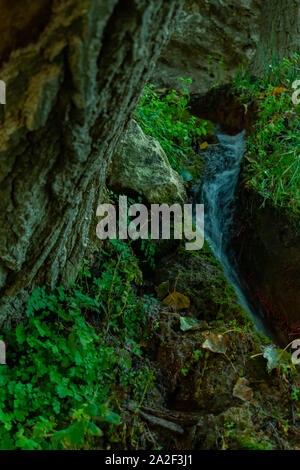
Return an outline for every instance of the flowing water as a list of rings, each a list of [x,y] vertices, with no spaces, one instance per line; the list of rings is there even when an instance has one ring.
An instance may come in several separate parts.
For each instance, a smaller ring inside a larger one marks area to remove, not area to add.
[[[206,174],[204,177],[200,195],[199,192],[200,188],[194,187],[194,202],[200,202],[204,204],[205,214],[205,237],[212,249],[218,261],[222,264],[225,275],[236,291],[240,303],[248,312],[254,321],[257,329],[274,340],[273,334],[265,323],[263,317],[262,312],[258,312],[251,303],[245,292],[245,288],[242,284],[237,273],[238,267],[236,259],[233,253],[229,248],[229,244],[232,233],[232,226],[234,210],[234,199],[241,163],[245,150],[245,131],[234,136],[230,136],[218,131],[217,136],[219,141],[219,145],[213,146],[206,152],[207,157],[206,166]]]

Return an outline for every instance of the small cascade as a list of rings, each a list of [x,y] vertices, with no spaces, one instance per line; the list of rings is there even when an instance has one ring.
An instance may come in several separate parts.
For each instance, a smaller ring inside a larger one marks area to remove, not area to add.
[[[205,237],[212,249],[217,260],[222,264],[225,275],[236,291],[240,303],[248,312],[255,323],[257,330],[268,336],[272,340],[276,341],[271,331],[264,320],[262,312],[258,312],[251,304],[251,300],[246,292],[246,287],[240,280],[238,274],[238,265],[234,254],[230,248],[230,240],[233,234],[232,230],[233,222],[235,192],[238,180],[241,164],[246,146],[246,135],[245,131],[233,136],[227,135],[218,130],[217,135],[219,141],[219,145],[212,146],[206,153],[207,158],[206,163],[206,171],[202,183],[201,189],[195,185],[194,190],[194,202],[204,204],[205,214]]]

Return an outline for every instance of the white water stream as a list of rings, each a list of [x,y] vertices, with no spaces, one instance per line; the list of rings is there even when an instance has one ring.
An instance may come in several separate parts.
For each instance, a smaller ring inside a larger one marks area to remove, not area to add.
[[[260,312],[254,311],[254,307],[250,304],[246,297],[242,284],[237,273],[237,262],[234,255],[229,250],[229,242],[232,235],[232,226],[234,210],[234,199],[241,163],[245,150],[245,131],[233,136],[226,135],[218,131],[217,136],[219,141],[219,145],[213,146],[206,152],[207,157],[206,174],[202,185],[201,196],[201,201],[204,205],[205,215],[205,237],[212,249],[218,261],[222,264],[225,275],[236,291],[240,304],[246,309],[256,325],[257,330],[263,333],[273,339],[273,335],[263,320],[263,316]],[[199,195],[194,197],[199,200]]]

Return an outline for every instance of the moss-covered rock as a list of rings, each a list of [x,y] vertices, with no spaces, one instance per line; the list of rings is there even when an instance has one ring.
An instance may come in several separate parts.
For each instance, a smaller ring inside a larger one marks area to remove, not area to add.
[[[186,251],[183,247],[179,247],[177,251],[166,257],[162,258],[157,267],[155,280],[157,284],[168,280],[172,290],[176,282],[176,290],[190,297],[191,301],[191,311],[198,319],[209,321],[223,318],[224,317],[234,319],[236,314],[246,315],[244,309],[239,305],[233,289],[224,276],[221,265],[217,262],[206,242],[204,248],[198,251]]]
[[[217,444],[221,450],[229,450],[271,450],[273,447],[268,437],[262,432],[256,430],[252,420],[253,412],[248,403],[238,407],[232,407],[217,416],[209,415],[203,421],[199,427],[199,438],[204,441],[201,447],[207,450],[216,448]]]
[[[190,308],[180,311],[157,300],[148,317],[149,338],[146,350],[156,372],[156,390],[160,396],[159,411],[178,422],[178,412],[185,434],[180,445],[166,430],[155,428],[156,438],[166,448],[176,448],[215,449],[291,449],[299,447],[296,415],[297,403],[291,399],[293,389],[298,387],[299,375],[297,368],[285,369],[281,366],[269,372],[263,354],[264,346],[272,342],[256,331],[253,322],[238,303],[235,293],[224,276],[221,267],[209,249],[205,244],[204,249],[193,253],[180,249],[164,258],[158,266],[156,280],[158,284],[164,281],[170,292],[175,291],[188,296],[191,301]],[[222,344],[221,348],[208,346],[217,335]],[[237,384],[247,384],[247,393],[236,393]],[[151,398],[147,404],[156,407]]]
[[[149,203],[165,204],[171,204],[176,202],[183,203],[186,199],[186,194],[182,178],[176,171],[171,168],[167,157],[159,142],[151,136],[145,135],[136,121],[131,120],[126,131],[123,135],[119,145],[115,152],[110,171],[109,182],[109,186],[118,191],[132,191],[142,194]]]

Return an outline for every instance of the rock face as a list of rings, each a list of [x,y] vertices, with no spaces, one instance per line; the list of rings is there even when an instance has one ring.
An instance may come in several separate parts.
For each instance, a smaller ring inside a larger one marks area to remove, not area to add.
[[[151,81],[160,87],[174,88],[178,89],[180,85],[178,77],[190,78],[194,81],[190,88],[192,92],[207,92],[213,85],[227,83],[235,74],[238,66],[247,64],[255,73],[265,70],[272,61],[272,57],[286,57],[299,50],[300,38],[300,0],[240,0],[207,0],[203,1],[193,0],[186,0],[184,8],[178,19],[175,31],[161,55]]]
[[[259,29],[260,7],[263,2],[255,0],[234,0],[227,2],[220,0],[211,0],[200,2],[196,0],[186,0],[184,9],[178,19],[176,29],[157,63],[153,78],[154,83],[161,87],[173,87],[178,88],[179,82],[177,77],[192,78],[193,82],[191,89],[192,93],[198,91],[205,92],[217,82],[227,82],[235,72],[238,65],[242,63],[248,64],[254,58],[259,38]]]
[[[240,276],[244,281],[258,310],[261,310],[274,330],[279,341],[284,346],[299,334],[300,322],[300,253],[299,220],[295,225],[282,210],[272,208],[267,202],[262,209],[263,198],[249,188],[245,187],[241,179],[238,194],[236,220],[236,236],[233,242],[240,268]]]
[[[16,1],[13,6],[5,0],[0,0],[1,19],[5,25],[0,52],[0,78],[7,83],[7,104],[0,109],[0,325],[13,326],[22,316],[23,305],[33,287],[37,285],[52,286],[59,282],[65,283],[74,278],[86,247],[89,228],[100,198],[112,152],[129,117],[135,108],[143,87],[152,72],[154,65],[176,16],[184,0],[102,0],[44,0],[40,2]],[[24,20],[24,6],[28,8]]]
[[[172,169],[168,161],[166,154],[157,140],[150,136],[146,136],[136,121],[131,120],[126,131],[122,137],[113,157],[108,184],[112,188],[118,191],[128,190],[140,193],[144,196],[149,203],[165,204],[171,204],[176,202],[183,203],[186,198],[186,194],[182,178],[177,172]]]

